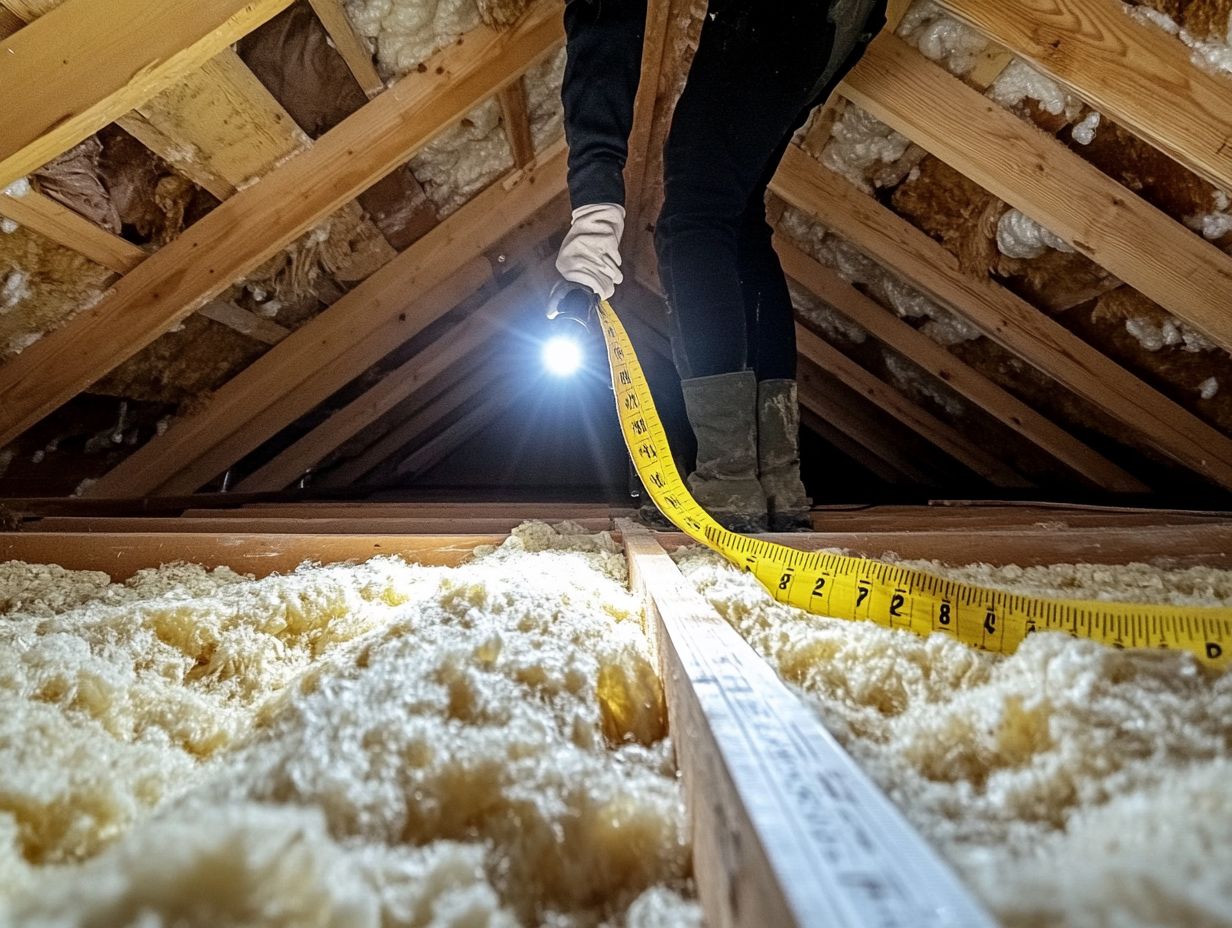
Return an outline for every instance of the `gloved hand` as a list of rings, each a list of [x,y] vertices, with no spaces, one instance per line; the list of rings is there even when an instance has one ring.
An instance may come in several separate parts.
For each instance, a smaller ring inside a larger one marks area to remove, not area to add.
[[[619,248],[624,229],[625,209],[617,204],[603,203],[579,207],[573,211],[571,228],[563,240],[556,262],[557,269],[566,280],[587,286],[602,299],[610,299],[617,285],[623,281]]]

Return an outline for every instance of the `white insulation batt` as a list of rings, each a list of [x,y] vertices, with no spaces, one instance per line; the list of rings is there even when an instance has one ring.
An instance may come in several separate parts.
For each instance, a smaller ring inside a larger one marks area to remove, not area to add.
[[[524,526],[501,548],[457,569],[415,567],[391,556],[359,566],[316,567],[261,580],[181,565],[143,572],[122,585],[101,574],[11,563],[0,566],[0,924],[17,926],[457,926],[691,926],[701,917],[689,894],[690,852],[659,682],[641,628],[639,603],[626,591],[624,557],[608,536],[561,534],[542,524]]]
[[[758,583],[707,552],[693,547],[676,555],[684,574],[783,676],[927,838],[937,846],[1005,925],[1018,927],[1232,926],[1232,674],[1212,675],[1187,656],[1175,653],[1116,650],[1059,634],[1037,634],[1009,658],[984,654],[939,635],[927,639],[873,625],[820,618],[775,602]],[[910,564],[954,579],[1044,596],[1226,605],[1232,602],[1232,572],[1202,569],[1162,571],[1149,567],[945,568],[935,564]]]

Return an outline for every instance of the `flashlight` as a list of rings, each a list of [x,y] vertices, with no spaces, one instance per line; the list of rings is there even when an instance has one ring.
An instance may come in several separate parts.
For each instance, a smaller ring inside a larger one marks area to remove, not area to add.
[[[542,358],[545,369],[557,377],[572,377],[581,367],[585,356],[584,341],[590,332],[590,323],[598,305],[598,297],[590,288],[564,279],[554,286],[549,296],[547,316],[551,323],[552,334],[543,345]]]

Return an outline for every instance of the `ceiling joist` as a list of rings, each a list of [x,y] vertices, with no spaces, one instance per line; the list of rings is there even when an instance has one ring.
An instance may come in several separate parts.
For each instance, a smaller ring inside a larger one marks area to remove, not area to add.
[[[119,274],[123,274],[133,269],[146,258],[146,252],[141,248],[102,228],[50,197],[35,189],[31,189],[21,197],[0,192],[0,216],[5,217],[94,262]]]
[[[557,9],[542,3],[515,27],[501,34],[483,26],[435,56],[426,72],[410,74],[317,141],[311,149],[289,160],[255,185],[236,194],[118,282],[99,305],[86,310],[0,368],[0,445],[4,444],[120,364],[400,164],[441,131],[517,77],[560,42],[563,29]],[[92,345],[90,352],[80,351],[81,344]]]
[[[978,327],[986,336],[1107,413],[1159,451],[1224,487],[1232,487],[1232,440],[1146,384],[1055,321],[992,280],[964,272],[956,257],[933,239],[797,149],[789,149],[771,187],[777,195],[831,229],[840,229],[844,238],[879,263]]]
[[[342,0],[308,0],[339,54],[370,100],[384,90],[386,86],[373,61],[373,54],[365,39],[357,33],[346,12]]]
[[[1232,258],[1136,195],[1048,135],[966,85],[892,35],[879,37],[841,87],[844,96],[1068,242],[1071,246],[1226,349],[1232,350],[1232,314],[1227,313],[1227,294],[1232,292]]]

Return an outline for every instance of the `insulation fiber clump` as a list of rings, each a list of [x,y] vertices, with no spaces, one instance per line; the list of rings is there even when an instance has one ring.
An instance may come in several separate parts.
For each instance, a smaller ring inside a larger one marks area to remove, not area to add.
[[[1006,926],[1229,926],[1232,918],[1232,674],[1212,675],[1186,654],[1112,649],[1052,632],[1033,635],[1010,657],[998,657],[969,648],[939,634],[926,638],[865,623],[823,618],[775,602],[756,581],[697,548],[677,554],[681,569],[706,598],[777,670]],[[915,563],[909,565],[961,581],[1039,596],[1201,604],[1232,604],[1232,572],[1204,569],[1163,571],[1142,565],[1125,567],[955,568]]]
[[[533,525],[517,530],[506,544],[457,569],[419,567],[388,556],[357,566],[310,567],[262,580],[182,565],[144,572],[122,585],[98,574],[11,563],[0,570],[0,924],[45,926],[272,925],[348,926],[697,925],[683,806],[666,731],[663,695],[642,630],[640,608],[623,583],[623,558],[610,538]]]

